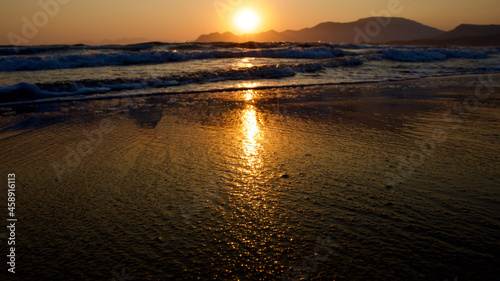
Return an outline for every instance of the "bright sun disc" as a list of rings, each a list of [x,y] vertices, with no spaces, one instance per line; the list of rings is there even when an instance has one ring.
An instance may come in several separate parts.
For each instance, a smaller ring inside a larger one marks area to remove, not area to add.
[[[235,19],[235,23],[238,29],[243,32],[251,32],[255,30],[259,23],[259,18],[258,14],[254,11],[249,9],[243,9],[236,13]]]

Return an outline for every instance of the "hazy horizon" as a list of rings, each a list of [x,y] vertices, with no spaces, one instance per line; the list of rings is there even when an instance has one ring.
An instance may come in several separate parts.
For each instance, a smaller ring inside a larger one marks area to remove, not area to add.
[[[108,1],[44,0],[29,2],[10,2],[0,0],[3,9],[0,45],[25,45],[95,43],[128,43],[149,41],[178,42],[194,41],[199,35],[216,32],[230,32],[236,34],[265,32],[271,30],[282,31],[290,29],[295,30],[311,27],[323,22],[350,22],[373,16],[387,16],[407,18],[448,32],[460,24],[499,24],[500,5],[492,0],[482,0],[474,2],[458,1],[432,1],[388,0],[352,1],[348,2],[319,0],[309,2],[276,0],[271,3],[264,1],[233,0],[195,1],[188,2],[152,0],[145,2],[106,0]],[[251,26],[241,26],[237,21],[253,21]]]

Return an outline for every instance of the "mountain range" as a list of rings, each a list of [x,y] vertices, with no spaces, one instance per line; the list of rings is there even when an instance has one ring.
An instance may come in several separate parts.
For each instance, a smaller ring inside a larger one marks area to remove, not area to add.
[[[280,32],[272,30],[262,33],[238,35],[229,32],[221,33],[213,33],[199,36],[194,42],[231,42],[240,43],[252,41],[259,42],[325,42],[337,44],[343,43],[348,44],[402,44],[425,45],[493,45],[500,46],[500,25],[477,25],[463,24],[448,32],[407,19],[396,17],[371,17],[352,22],[345,23],[327,22],[321,23],[311,28],[307,28],[295,31],[291,30]]]

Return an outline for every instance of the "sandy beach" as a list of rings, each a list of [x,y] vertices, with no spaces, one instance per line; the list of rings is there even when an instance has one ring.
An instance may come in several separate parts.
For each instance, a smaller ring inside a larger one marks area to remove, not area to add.
[[[153,96],[19,106],[0,109],[0,170],[5,180],[10,173],[16,173],[18,261],[23,271],[14,277],[20,280],[111,280],[125,274],[138,280],[338,280],[497,280],[500,275],[500,125],[500,74],[431,78],[394,82],[282,88]]]

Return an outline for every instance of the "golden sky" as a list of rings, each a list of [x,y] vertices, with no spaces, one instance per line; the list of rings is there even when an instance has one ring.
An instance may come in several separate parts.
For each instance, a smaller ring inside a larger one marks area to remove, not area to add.
[[[252,33],[270,30],[283,31],[289,29],[296,30],[313,26],[324,21],[347,22],[375,15],[388,15],[407,18],[448,31],[462,23],[479,24],[500,24],[500,0],[494,0],[356,0],[267,0],[141,0],[0,0],[0,45],[9,45],[13,39],[24,45],[71,43],[101,43],[105,40],[118,40],[124,38],[136,38],[140,41],[172,41],[179,42],[195,40],[201,34],[229,31],[238,34],[245,32]],[[255,27],[244,30],[235,17],[244,9],[252,12]]]

